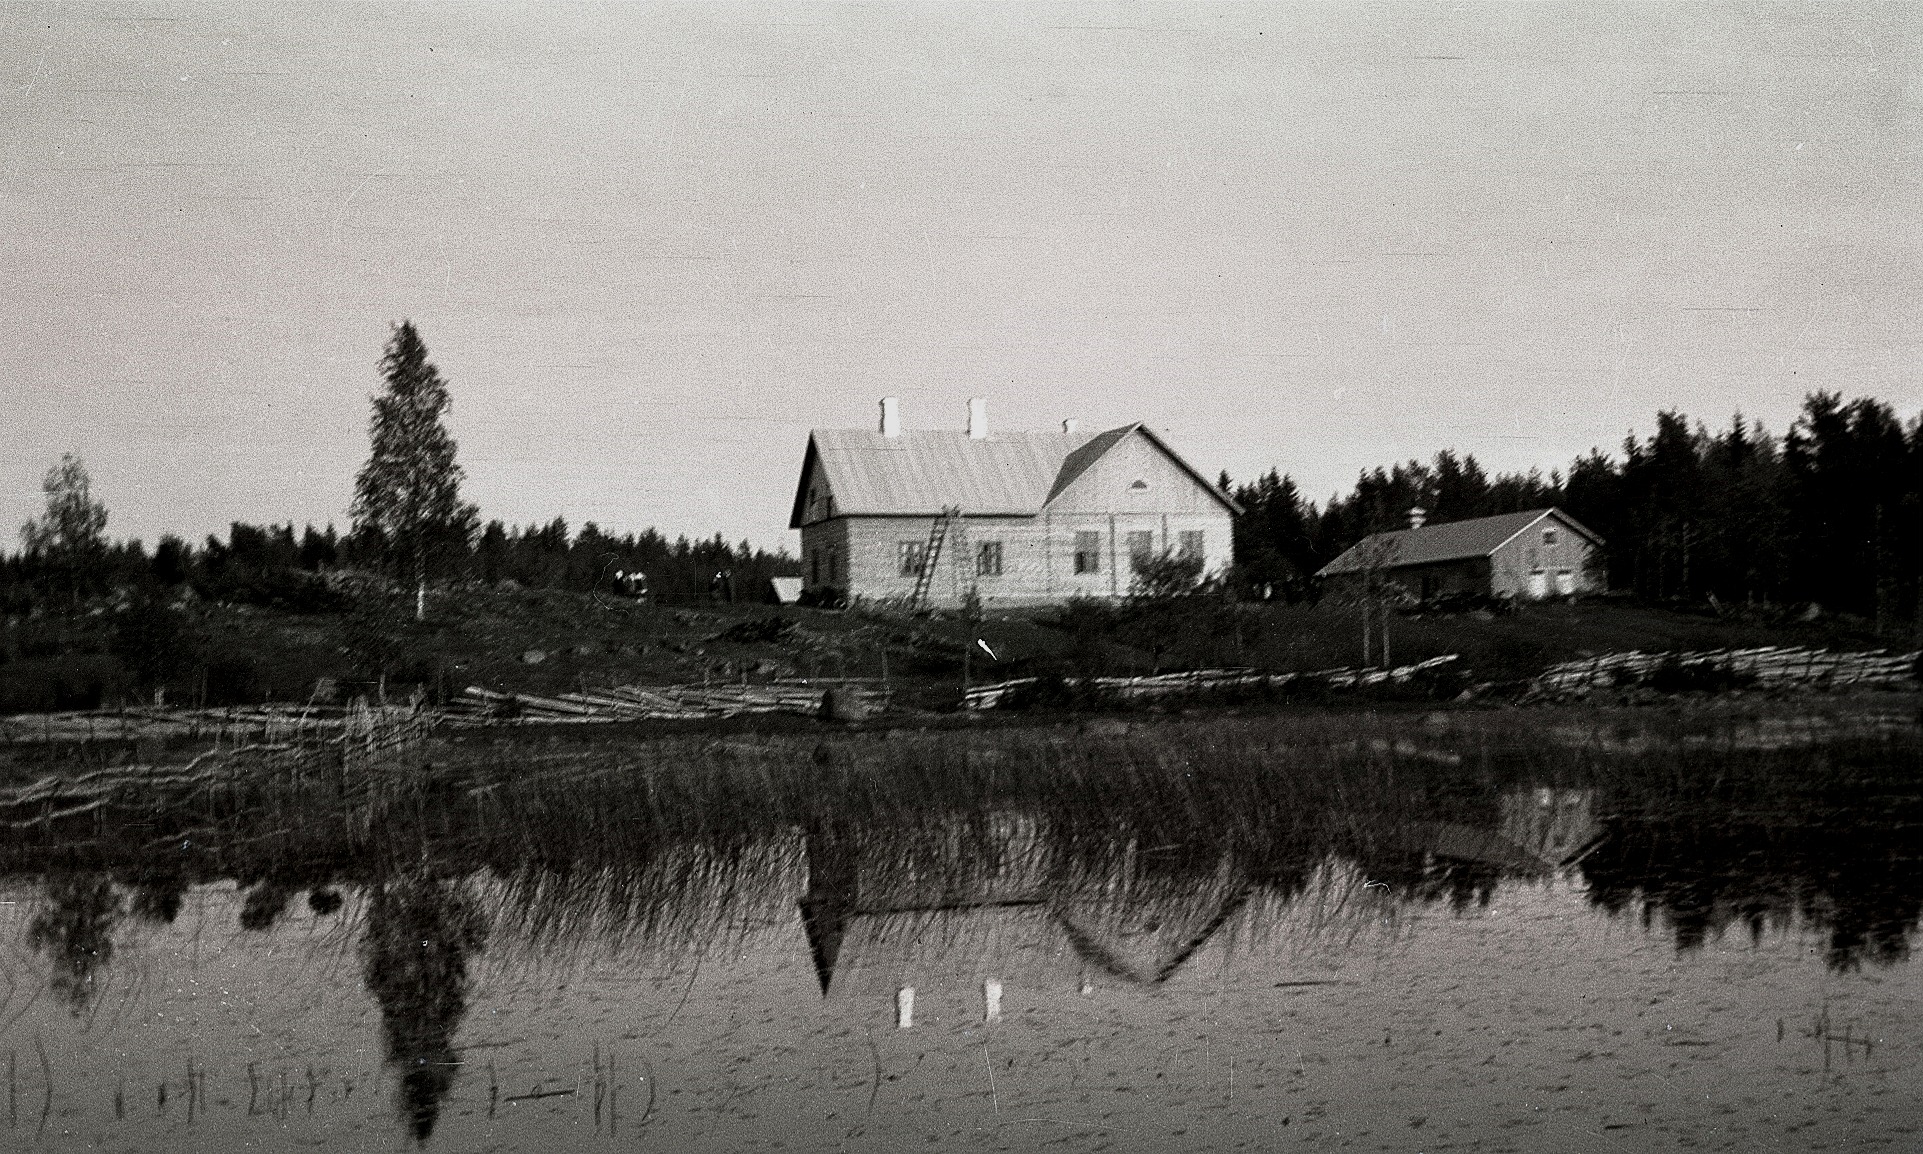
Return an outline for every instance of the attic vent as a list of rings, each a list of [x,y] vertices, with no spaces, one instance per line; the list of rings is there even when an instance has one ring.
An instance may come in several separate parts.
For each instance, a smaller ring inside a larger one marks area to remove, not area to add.
[[[1148,489],[1149,485],[1145,480],[1137,479],[1130,484],[1129,488],[1133,491],[1144,491]]]

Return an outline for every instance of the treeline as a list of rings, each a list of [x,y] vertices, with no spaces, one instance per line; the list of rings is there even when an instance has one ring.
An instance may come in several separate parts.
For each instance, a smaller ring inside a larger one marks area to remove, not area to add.
[[[1275,471],[1246,484],[1222,483],[1247,510],[1235,526],[1236,581],[1245,592],[1297,600],[1315,597],[1314,572],[1369,534],[1406,527],[1411,507],[1422,506],[1432,524],[1558,504],[1605,539],[1610,586],[1651,600],[1784,607],[1810,604],[1871,619],[1883,630],[1917,622],[1923,573],[1923,416],[1905,422],[1883,401],[1820,392],[1809,395],[1791,428],[1779,438],[1739,416],[1715,433],[1677,411],[1659,412],[1653,437],[1628,436],[1618,456],[1593,450],[1560,472],[1489,475],[1472,456],[1442,450],[1430,462],[1412,461],[1362,473],[1353,492],[1319,508],[1303,498],[1289,477]]]
[[[235,524],[224,541],[210,534],[198,546],[169,534],[150,551],[138,540],[0,554],[0,613],[21,616],[80,607],[105,596],[175,595],[187,589],[203,600],[307,612],[347,609],[349,601],[325,575],[335,569],[381,572],[391,568],[391,552],[375,533],[340,534],[332,527]],[[644,572],[652,593],[686,597],[706,595],[717,572],[730,572],[737,597],[755,597],[770,577],[799,574],[799,563],[786,553],[755,549],[748,541],[669,539],[655,530],[615,536],[589,522],[573,533],[562,518],[520,529],[492,521],[472,542],[438,550],[434,572],[440,582],[478,582],[585,591],[611,588],[615,571]]]

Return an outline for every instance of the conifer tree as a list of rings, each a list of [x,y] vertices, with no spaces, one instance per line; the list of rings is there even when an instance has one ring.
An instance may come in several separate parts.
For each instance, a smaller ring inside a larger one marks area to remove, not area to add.
[[[351,511],[357,532],[377,538],[390,565],[416,583],[416,620],[424,617],[426,584],[431,564],[441,552],[465,547],[477,524],[477,509],[459,500],[459,485],[464,473],[455,462],[456,444],[441,422],[450,405],[449,392],[437,369],[428,360],[425,345],[411,320],[397,325],[381,362],[386,391],[372,398],[373,412],[370,422],[371,455],[357,476]]]

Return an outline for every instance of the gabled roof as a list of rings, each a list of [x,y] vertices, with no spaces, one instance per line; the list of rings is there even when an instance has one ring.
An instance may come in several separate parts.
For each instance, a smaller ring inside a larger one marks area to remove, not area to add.
[[[1602,538],[1561,510],[1553,507],[1451,522],[1371,535],[1346,551],[1318,572],[1317,576],[1356,572],[1369,568],[1369,559],[1380,557],[1379,567],[1392,569],[1488,556],[1519,534],[1551,515],[1558,522],[1601,546]]]
[[[1132,433],[1138,431],[1233,514],[1241,510],[1149,428],[1137,423],[1098,433],[1013,432],[975,439],[960,431],[905,431],[893,437],[866,430],[812,430],[788,527],[799,528],[805,522],[808,479],[819,468],[834,501],[833,515],[932,516],[952,506],[974,516],[1035,516],[1096,461]]]

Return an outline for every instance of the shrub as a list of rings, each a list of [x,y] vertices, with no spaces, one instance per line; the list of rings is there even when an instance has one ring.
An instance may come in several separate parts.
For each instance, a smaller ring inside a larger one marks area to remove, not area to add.
[[[209,706],[256,704],[266,700],[269,690],[263,668],[257,660],[249,656],[228,654],[216,657],[207,664],[204,671],[204,703]]]
[[[0,668],[0,713],[37,712],[94,709],[130,690],[129,676],[115,659],[98,655],[70,654],[59,657],[16,660]]]
[[[799,604],[808,607],[830,609],[842,609],[847,607],[848,599],[845,591],[838,588],[825,586],[812,589],[804,590],[799,597]]]
[[[1111,690],[1080,679],[1069,679],[1056,672],[1039,673],[1031,683],[1013,688],[1001,700],[997,708],[1012,710],[1066,710],[1081,711],[1115,709],[1125,705],[1121,698]]]
[[[111,649],[140,685],[149,688],[167,682],[194,663],[200,647],[200,640],[193,622],[182,612],[170,606],[157,596],[148,595],[135,598],[115,618]]]
[[[1724,692],[1753,686],[1757,682],[1753,674],[1734,670],[1723,664],[1710,661],[1683,662],[1674,655],[1668,655],[1647,678],[1646,684],[1651,688],[1663,693],[1696,692]]]

